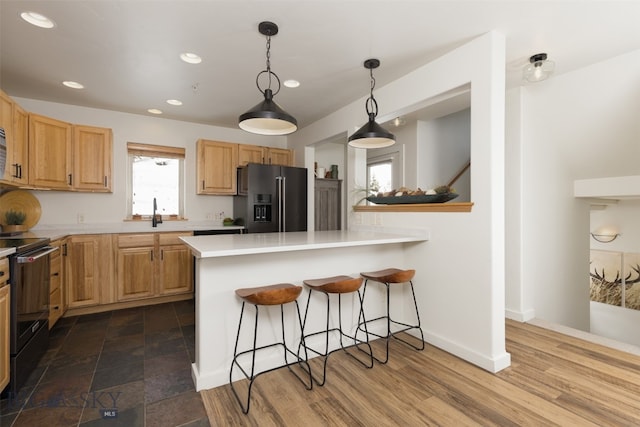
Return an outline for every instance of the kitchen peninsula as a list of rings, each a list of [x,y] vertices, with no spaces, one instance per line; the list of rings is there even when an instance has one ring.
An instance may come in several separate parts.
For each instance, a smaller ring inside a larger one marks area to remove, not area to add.
[[[234,292],[238,288],[260,286],[285,282],[301,285],[303,280],[344,274],[358,276],[361,271],[370,271],[389,267],[416,268],[405,264],[405,253],[417,245],[425,244],[428,239],[427,230],[414,230],[405,234],[391,234],[369,231],[347,231],[343,230],[211,236],[182,237],[196,258],[196,355],[192,372],[197,391],[227,384],[241,305]],[[258,339],[271,340],[280,332],[279,310],[262,312]],[[372,286],[367,292],[367,308],[375,309],[382,304],[382,293]],[[357,306],[350,299],[348,306],[343,301],[343,308],[354,312],[343,317],[347,327],[353,329],[357,321]],[[293,307],[285,307],[286,332],[290,338],[294,331],[298,339]],[[259,353],[260,360],[256,361],[258,369],[270,366],[270,359],[275,360],[282,353],[275,351],[269,354]],[[315,314],[321,315],[325,307],[312,299],[313,308],[323,306],[319,311],[309,310],[311,329],[323,323]],[[249,334],[241,333],[240,344],[242,348],[248,347]],[[303,312],[307,297],[305,290],[298,302]],[[401,313],[404,304],[399,303],[392,308]],[[252,324],[251,319],[244,324]]]

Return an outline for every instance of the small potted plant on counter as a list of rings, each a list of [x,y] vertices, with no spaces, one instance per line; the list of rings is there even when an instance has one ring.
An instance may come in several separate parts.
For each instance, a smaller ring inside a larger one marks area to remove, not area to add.
[[[8,233],[28,231],[24,223],[26,219],[26,215],[23,211],[8,210],[5,214],[5,219],[6,225],[4,225],[2,231]]]
[[[230,226],[234,224],[234,219],[229,217],[225,217],[223,220],[223,225],[226,226]]]

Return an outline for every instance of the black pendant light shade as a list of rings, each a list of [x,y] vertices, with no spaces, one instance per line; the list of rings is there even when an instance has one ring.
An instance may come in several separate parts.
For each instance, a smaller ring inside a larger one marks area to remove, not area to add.
[[[252,133],[264,135],[284,135],[289,134],[297,130],[297,122],[295,118],[289,114],[276,103],[273,98],[280,91],[280,81],[277,75],[271,71],[270,64],[270,40],[272,35],[276,35],[278,31],[277,25],[271,22],[264,21],[259,24],[259,32],[267,37],[267,68],[259,73],[256,79],[256,84],[265,99],[243,114],[239,116],[239,127],[244,130]],[[269,84],[266,90],[260,89],[259,79],[262,74],[267,74]],[[278,85],[276,92],[274,93],[271,88],[272,77],[274,77]]]
[[[356,148],[381,148],[393,145],[395,141],[394,135],[375,122],[378,111],[378,107],[377,102],[373,96],[373,90],[375,86],[375,81],[372,70],[378,67],[381,62],[377,59],[369,59],[364,62],[364,67],[370,70],[371,84],[371,89],[370,96],[366,102],[366,109],[368,116],[368,122],[348,138],[349,145]]]

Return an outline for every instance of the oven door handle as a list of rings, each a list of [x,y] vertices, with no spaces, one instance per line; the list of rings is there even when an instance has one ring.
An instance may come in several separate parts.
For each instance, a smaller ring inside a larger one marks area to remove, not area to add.
[[[16,259],[17,263],[21,264],[34,262],[39,259],[52,253],[58,250],[58,247],[46,247],[41,251],[35,254],[31,253],[21,256],[17,256]]]

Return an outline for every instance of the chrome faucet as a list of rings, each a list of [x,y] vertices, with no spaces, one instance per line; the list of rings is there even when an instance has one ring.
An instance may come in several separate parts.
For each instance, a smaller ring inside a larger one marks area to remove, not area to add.
[[[162,218],[160,214],[159,218],[157,214],[156,215],[157,208],[157,204],[156,199],[154,196],[153,203],[153,208],[152,223],[152,227],[157,227],[157,224],[162,223]]]

